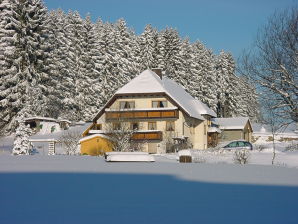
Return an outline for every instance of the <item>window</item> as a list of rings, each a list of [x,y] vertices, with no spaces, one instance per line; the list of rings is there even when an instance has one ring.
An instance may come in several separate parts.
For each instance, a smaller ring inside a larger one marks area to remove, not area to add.
[[[130,109],[135,108],[135,102],[133,101],[121,101],[120,104],[120,109]]]
[[[100,124],[96,124],[94,129],[97,130],[102,130],[102,125]]]
[[[138,130],[139,128],[139,124],[135,122],[136,123],[131,123],[131,130]]]
[[[245,147],[246,146],[250,146],[249,147],[252,145],[248,142],[244,142]]]
[[[166,131],[174,131],[175,129],[175,125],[174,121],[167,121],[166,124]]]
[[[148,122],[148,130],[157,130],[157,127],[156,122]]]
[[[212,124],[211,119],[211,118],[209,115],[207,118],[207,124],[209,128]]]
[[[155,108],[163,108],[167,107],[167,101],[152,101],[152,107]]]
[[[245,146],[244,142],[238,142],[238,146],[241,147],[245,147]]]
[[[121,124],[119,123],[113,123],[113,130],[120,130],[121,128]]]
[[[237,147],[238,146],[237,142],[233,142],[229,144],[225,147],[230,147],[228,148],[233,147]]]

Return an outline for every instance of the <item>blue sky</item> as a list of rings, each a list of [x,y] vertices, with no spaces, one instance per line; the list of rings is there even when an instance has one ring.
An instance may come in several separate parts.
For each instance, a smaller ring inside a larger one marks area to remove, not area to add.
[[[211,48],[216,54],[221,50],[230,52],[237,58],[243,49],[249,47],[253,41],[259,27],[263,25],[267,20],[267,18],[277,10],[281,10],[293,5],[298,2],[293,0],[179,0],[100,0],[44,0],[46,6],[50,9],[54,9],[61,8],[65,11],[72,10],[78,10],[83,17],[88,13],[90,13],[94,21],[99,17],[104,21],[114,22],[120,18],[124,18],[129,26],[134,29],[138,35],[142,32],[146,24],[151,24],[160,30],[166,27],[172,27],[177,29],[182,37],[189,37],[191,41],[200,40],[209,48]]]

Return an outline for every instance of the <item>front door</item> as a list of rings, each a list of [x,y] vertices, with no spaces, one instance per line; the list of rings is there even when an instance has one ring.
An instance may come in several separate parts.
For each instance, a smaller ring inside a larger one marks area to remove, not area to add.
[[[157,153],[157,143],[148,143],[148,153],[153,154]]]

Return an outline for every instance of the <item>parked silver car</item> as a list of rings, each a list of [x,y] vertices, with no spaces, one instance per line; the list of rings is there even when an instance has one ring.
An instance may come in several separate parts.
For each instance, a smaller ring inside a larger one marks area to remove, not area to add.
[[[251,143],[247,141],[241,140],[236,140],[238,141],[233,141],[224,146],[223,149],[227,150],[231,150],[244,149],[253,150],[253,147]]]

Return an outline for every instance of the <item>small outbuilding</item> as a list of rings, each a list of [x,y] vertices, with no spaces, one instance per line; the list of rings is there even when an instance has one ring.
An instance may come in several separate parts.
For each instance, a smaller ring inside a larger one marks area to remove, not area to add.
[[[231,141],[241,139],[251,142],[252,138],[252,134],[253,132],[251,123],[248,117],[235,117],[231,118],[214,118],[213,122],[217,124],[219,127],[221,131],[219,138],[220,141]]]
[[[79,141],[80,143],[81,154],[84,155],[90,155],[94,156],[98,155],[102,155],[107,152],[111,152],[113,148],[113,142],[110,137],[107,136],[103,134],[92,134],[94,135],[90,135],[83,138]]]

